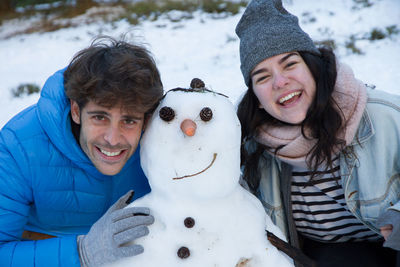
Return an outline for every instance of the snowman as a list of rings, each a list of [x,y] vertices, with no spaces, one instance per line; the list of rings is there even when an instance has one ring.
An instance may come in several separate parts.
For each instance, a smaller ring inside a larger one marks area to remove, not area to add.
[[[193,79],[190,89],[177,88],[168,91],[152,116],[141,142],[141,164],[152,189],[151,193],[133,202],[129,206],[149,207],[156,221],[148,227],[150,234],[133,242],[144,246],[144,252],[136,256],[122,259],[108,266],[115,267],[139,266],[153,267],[169,266],[174,267],[234,267],[293,266],[291,258],[279,251],[268,241],[265,233],[265,229],[284,239],[280,231],[266,214],[259,200],[239,185],[240,171],[240,156],[241,128],[234,107],[226,96],[206,89],[200,79]]]

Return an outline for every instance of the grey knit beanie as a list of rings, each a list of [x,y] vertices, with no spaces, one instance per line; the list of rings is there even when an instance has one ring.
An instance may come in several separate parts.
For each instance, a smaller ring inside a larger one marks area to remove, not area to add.
[[[250,82],[250,74],[256,65],[265,59],[283,53],[295,51],[307,51],[319,55],[320,53],[307,33],[300,28],[297,17],[289,13],[282,5],[281,0],[252,0],[248,5],[235,30],[240,40],[240,51],[241,69],[246,85],[249,86]]]

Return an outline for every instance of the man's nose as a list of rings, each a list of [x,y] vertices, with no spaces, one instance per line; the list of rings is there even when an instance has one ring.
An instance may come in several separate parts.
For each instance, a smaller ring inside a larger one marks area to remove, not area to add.
[[[120,143],[121,136],[121,132],[119,128],[120,127],[114,126],[110,126],[106,131],[106,132],[104,136],[105,141],[106,141],[111,145],[116,145],[119,143]]]

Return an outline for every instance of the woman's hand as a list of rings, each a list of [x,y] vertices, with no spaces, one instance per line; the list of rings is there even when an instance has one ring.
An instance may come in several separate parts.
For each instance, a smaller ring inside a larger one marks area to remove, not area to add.
[[[389,225],[385,225],[381,227],[380,226],[380,231],[385,240],[385,242],[392,232],[393,228],[394,227],[390,224],[387,224]]]

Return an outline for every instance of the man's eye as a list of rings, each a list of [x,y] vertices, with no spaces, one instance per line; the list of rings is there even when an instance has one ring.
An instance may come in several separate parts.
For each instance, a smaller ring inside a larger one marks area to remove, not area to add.
[[[136,123],[136,121],[132,119],[127,119],[126,121],[125,119],[125,124],[130,125],[132,125]]]
[[[101,121],[105,120],[105,117],[101,115],[96,115],[95,114],[94,119]]]

